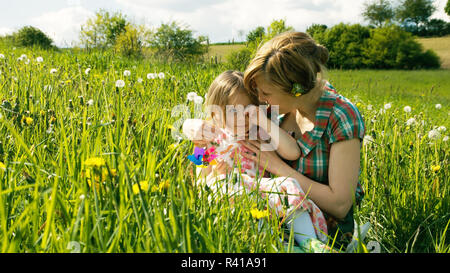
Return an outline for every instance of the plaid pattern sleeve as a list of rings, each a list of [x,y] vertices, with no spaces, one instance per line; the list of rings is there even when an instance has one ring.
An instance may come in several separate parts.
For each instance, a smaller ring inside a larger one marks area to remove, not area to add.
[[[362,116],[354,104],[347,99],[343,97],[338,95],[336,99],[334,107],[332,112],[330,116],[327,131],[329,138],[329,144],[341,141],[357,138],[363,140],[365,132],[365,127],[364,122]]]

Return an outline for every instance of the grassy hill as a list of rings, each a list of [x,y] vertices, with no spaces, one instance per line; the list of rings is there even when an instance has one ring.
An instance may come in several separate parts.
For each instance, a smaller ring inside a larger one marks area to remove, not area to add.
[[[425,49],[432,49],[438,54],[441,59],[442,63],[442,68],[449,69],[450,69],[450,36],[444,36],[446,37],[428,38],[422,38],[418,39],[420,43],[424,46]]]
[[[419,38],[418,41],[423,45],[425,49],[433,49],[438,55],[441,59],[442,63],[442,68],[446,69],[450,69],[450,35],[445,37],[431,38]],[[240,44],[234,44],[232,45],[211,45],[208,54],[210,56],[216,56],[219,62],[226,60],[226,55],[233,51],[238,50],[246,45]]]

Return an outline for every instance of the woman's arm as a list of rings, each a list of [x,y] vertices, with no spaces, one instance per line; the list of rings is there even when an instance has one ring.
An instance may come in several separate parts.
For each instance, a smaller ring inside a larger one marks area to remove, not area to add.
[[[337,218],[344,218],[352,206],[359,175],[360,161],[360,139],[354,139],[350,140],[332,143],[330,154],[328,175],[329,177],[329,185],[325,185],[310,179],[298,172],[279,158],[276,154],[269,152],[259,152],[259,144],[254,142],[242,144],[257,154],[254,156],[248,153],[242,156],[258,161],[258,155],[260,158],[260,165],[263,166],[267,165],[267,171],[279,176],[288,177],[292,177],[298,181],[304,192],[308,194],[309,198],[315,202],[317,206],[327,213]]]
[[[295,139],[282,129],[264,114],[258,107],[254,106],[254,108],[248,110],[250,115],[250,122],[256,125],[259,125],[270,137],[270,143],[280,156],[285,159],[291,161],[298,159],[300,156],[300,149]],[[259,123],[258,120],[258,111],[259,113]]]

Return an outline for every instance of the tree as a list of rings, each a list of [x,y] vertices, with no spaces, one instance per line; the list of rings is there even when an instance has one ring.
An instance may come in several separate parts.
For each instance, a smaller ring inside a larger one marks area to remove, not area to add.
[[[447,14],[448,15],[450,16],[450,0],[448,0],[444,10]]]
[[[201,55],[206,52],[207,46],[205,46],[207,37],[202,36],[197,39],[195,39],[191,30],[185,27],[180,26],[177,22],[172,22],[168,24],[162,24],[152,36],[149,42],[150,46],[156,49],[156,54],[161,56],[178,60],[195,57],[196,56]]]
[[[128,24],[125,28],[125,31],[121,32],[119,36],[116,39],[115,43],[114,48],[116,52],[123,56],[130,57],[141,57],[146,35],[147,33],[143,26],[136,26],[132,24]]]
[[[386,0],[375,0],[370,2],[366,2],[364,5],[364,10],[362,14],[363,18],[378,27],[381,27],[386,21],[390,21],[394,18],[395,14],[394,10],[390,1]]]
[[[25,47],[36,46],[40,47],[44,49],[48,49],[52,47],[53,40],[50,38],[43,32],[39,29],[31,26],[25,26],[12,35],[13,43],[17,46],[23,46]]]
[[[322,34],[326,31],[328,27],[326,25],[320,24],[313,24],[312,26],[308,27],[306,31],[310,36],[314,38],[314,37]]]
[[[409,21],[413,22],[417,27],[421,24],[425,24],[436,9],[433,5],[433,0],[402,0],[399,7],[397,9],[397,18],[405,24]]]
[[[267,28],[266,34],[264,36],[264,41],[268,41],[270,40],[277,35],[288,31],[294,31],[294,28],[291,26],[286,26],[286,23],[284,19],[279,19],[281,20],[274,20]]]
[[[261,41],[263,38],[265,34],[265,30],[264,27],[260,26],[259,26],[254,29],[255,30],[250,31],[247,35],[247,43],[249,43],[254,42],[258,40]]]
[[[87,48],[106,48],[114,46],[117,38],[122,33],[126,31],[126,28],[129,23],[126,18],[127,17],[120,12],[110,13],[107,11],[102,9],[95,13],[95,18],[89,18],[86,23],[82,25],[80,35],[81,43]]]

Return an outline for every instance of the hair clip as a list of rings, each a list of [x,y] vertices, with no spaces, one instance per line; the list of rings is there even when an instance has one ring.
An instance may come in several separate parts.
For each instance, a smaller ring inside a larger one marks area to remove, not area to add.
[[[304,94],[307,93],[302,87],[300,84],[296,83],[293,84],[292,93],[297,97],[299,97]]]

